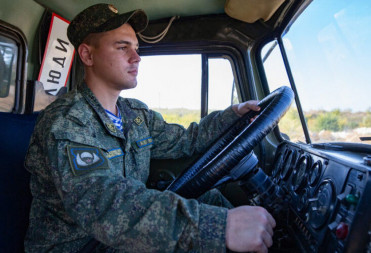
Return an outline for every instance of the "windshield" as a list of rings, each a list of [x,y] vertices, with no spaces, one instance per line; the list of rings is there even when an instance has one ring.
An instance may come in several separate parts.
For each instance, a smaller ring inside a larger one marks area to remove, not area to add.
[[[371,143],[368,139],[371,135],[371,71],[370,67],[371,51],[368,43],[371,38],[371,1],[327,0],[314,0],[299,17],[282,39],[304,114],[311,142],[325,142],[334,141]],[[282,85],[290,86],[287,76],[281,73],[284,68],[278,66],[277,57],[282,58],[277,45],[265,61],[265,58],[275,42],[271,42],[262,50],[262,57],[269,85],[271,90]],[[294,115],[298,112],[293,107],[280,125],[281,131],[294,141],[303,141],[303,130],[297,122],[300,118]],[[297,129],[292,129],[295,124]]]

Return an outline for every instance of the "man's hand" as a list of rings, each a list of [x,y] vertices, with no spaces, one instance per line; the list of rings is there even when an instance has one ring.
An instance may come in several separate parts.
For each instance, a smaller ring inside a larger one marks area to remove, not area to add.
[[[226,229],[226,246],[231,250],[237,252],[253,252],[264,253],[268,252],[268,248],[273,244],[272,238],[273,234],[273,228],[277,225],[274,219],[264,208],[256,206],[239,206],[241,207],[234,208],[228,211]]]
[[[251,110],[255,111],[259,111],[260,109],[259,105],[258,107],[257,105],[259,101],[257,100],[251,100],[238,104],[236,104],[232,106],[233,111],[240,117]]]

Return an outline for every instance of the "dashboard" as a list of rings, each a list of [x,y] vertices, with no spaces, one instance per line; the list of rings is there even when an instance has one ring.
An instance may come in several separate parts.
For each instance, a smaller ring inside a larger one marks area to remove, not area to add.
[[[367,153],[350,151],[318,145],[296,144],[288,142],[282,142],[276,152],[274,167],[265,180],[271,183],[261,183],[269,186],[259,192],[268,192],[264,198],[280,198],[280,201],[276,201],[275,206],[267,206],[268,201],[261,200],[262,196],[255,198],[257,204],[266,206],[268,210],[274,209],[276,221],[280,224],[276,229],[273,248],[269,251],[286,252],[371,252],[370,238],[371,234],[371,183],[370,176],[371,166],[369,161],[371,157]]]

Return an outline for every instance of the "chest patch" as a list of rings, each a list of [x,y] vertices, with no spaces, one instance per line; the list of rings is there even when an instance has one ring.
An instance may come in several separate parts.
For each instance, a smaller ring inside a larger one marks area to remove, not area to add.
[[[104,155],[101,149],[95,147],[81,146],[73,146],[68,145],[67,148],[69,160],[73,174],[77,176],[85,174],[95,170],[102,170],[109,169],[107,159]]]
[[[108,151],[107,155],[106,155],[108,159],[112,159],[117,157],[124,156],[124,153],[122,149],[120,148],[115,148],[117,149],[112,149]]]
[[[136,146],[137,144],[138,148],[142,148],[152,144],[153,142],[153,141],[152,137],[149,137],[136,141]]]

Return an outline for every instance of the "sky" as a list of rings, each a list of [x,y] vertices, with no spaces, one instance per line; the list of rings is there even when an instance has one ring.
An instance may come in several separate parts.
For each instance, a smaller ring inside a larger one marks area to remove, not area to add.
[[[371,51],[369,45],[371,37],[371,0],[315,0],[295,22],[283,40],[303,108],[307,111],[320,109],[329,110],[338,109],[355,111],[364,111],[371,108],[371,67]],[[287,79],[277,57],[268,64],[270,71],[275,72],[271,77],[271,82],[287,83]],[[276,57],[280,55],[278,49],[271,55]]]
[[[283,39],[302,105],[305,111],[314,110],[332,110],[337,109],[355,111],[365,111],[371,109],[371,66],[370,62],[371,52],[369,45],[371,37],[371,0],[314,0],[292,26]],[[174,56],[170,59],[166,57],[143,57],[140,66],[138,80],[138,87],[130,91],[123,91],[122,96],[139,98],[151,107],[158,108],[179,108],[200,109],[201,58],[198,54],[185,57]],[[214,64],[213,72],[216,77],[210,80],[210,97],[216,98],[210,100],[210,108],[219,107],[224,108],[229,105],[233,79],[231,70],[225,64],[226,60]],[[266,61],[265,66],[268,80],[273,90],[274,86],[288,85],[288,81],[277,46],[270,58]]]

